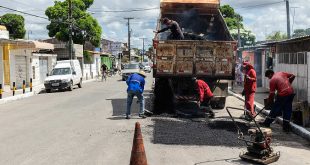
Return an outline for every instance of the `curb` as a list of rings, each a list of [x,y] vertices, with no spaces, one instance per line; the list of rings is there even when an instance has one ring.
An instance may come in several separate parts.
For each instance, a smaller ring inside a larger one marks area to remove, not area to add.
[[[300,136],[309,141],[310,141],[310,132],[304,128],[300,126],[295,124],[295,123],[290,122],[290,127],[291,125],[292,132]],[[237,94],[229,89],[228,92],[231,95],[237,98],[242,101],[244,101],[244,98],[239,94]],[[255,103],[257,109],[260,110],[265,106],[257,102],[254,102],[254,105]],[[279,117],[277,117],[276,122],[282,125],[283,121],[283,118]],[[262,113],[267,116],[268,116],[270,112],[265,110],[263,110]]]
[[[32,96],[37,95],[42,91],[45,90],[44,87],[44,85],[40,85],[35,87],[34,88],[33,92],[29,92],[24,94],[20,94],[15,96],[5,97],[7,98],[0,99],[0,105],[8,103],[14,101],[20,100],[26,98],[28,98]],[[88,80],[84,80],[83,83],[88,83],[93,82],[97,79],[92,79]]]
[[[5,98],[4,98],[0,100],[0,105],[3,104],[13,101],[19,100],[30,97],[35,95],[35,94],[34,92],[31,92],[27,93],[18,95]]]

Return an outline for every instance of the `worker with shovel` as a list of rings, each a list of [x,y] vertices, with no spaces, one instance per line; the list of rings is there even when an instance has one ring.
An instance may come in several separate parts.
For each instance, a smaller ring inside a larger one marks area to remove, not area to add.
[[[210,88],[207,83],[202,80],[200,80],[195,77],[191,79],[195,82],[195,84],[196,90],[198,94],[198,99],[197,103],[200,109],[201,109],[205,110],[208,115],[209,118],[214,118],[215,115],[210,105],[210,100],[212,99],[213,95],[213,94],[210,89]]]
[[[266,127],[270,127],[270,124],[274,121],[276,117],[281,115],[282,113],[283,115],[283,131],[285,132],[289,132],[290,130],[290,122],[292,111],[292,103],[295,95],[294,92],[292,85],[291,85],[295,78],[295,75],[289,73],[283,72],[276,72],[275,74],[273,70],[267,70],[265,73],[265,77],[269,78],[270,80],[270,93],[268,98],[268,102],[267,104],[273,103],[275,97],[275,93],[277,90],[277,94],[276,98],[269,115],[267,117],[264,122],[263,122],[259,124]]]
[[[247,120],[251,120],[251,117],[249,116],[250,114],[253,118],[254,117],[256,113],[255,111],[254,104],[254,100],[256,89],[256,71],[255,71],[253,66],[248,62],[243,62],[243,69],[245,73],[244,78],[244,88],[242,94],[243,95],[245,96],[245,109],[246,107],[245,118]]]
[[[168,40],[183,40],[184,38],[184,37],[183,33],[179,25],[176,21],[171,20],[167,18],[164,18],[161,20],[164,25],[166,25],[166,27],[158,31],[154,31],[156,34],[164,32],[168,30],[172,31],[170,32],[172,33],[168,36]]]

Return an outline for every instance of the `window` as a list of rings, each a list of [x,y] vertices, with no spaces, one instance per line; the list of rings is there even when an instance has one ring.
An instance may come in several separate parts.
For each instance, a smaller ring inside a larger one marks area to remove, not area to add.
[[[298,53],[298,64],[305,64],[305,57],[306,59],[305,53],[301,52],[303,53]]]
[[[285,64],[289,64],[290,60],[290,57],[288,53],[284,53],[283,56],[284,56],[284,60],[283,63]]]
[[[297,54],[295,53],[290,53],[290,64],[297,64]]]

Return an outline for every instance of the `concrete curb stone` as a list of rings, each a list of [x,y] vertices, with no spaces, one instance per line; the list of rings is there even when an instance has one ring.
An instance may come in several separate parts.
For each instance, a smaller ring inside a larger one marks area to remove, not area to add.
[[[19,100],[33,96],[38,94],[42,91],[44,90],[44,85],[40,85],[38,86],[37,86],[33,88],[33,92],[28,92],[24,94],[20,94],[15,96],[8,97],[1,99],[0,100],[0,105],[2,104],[6,104],[6,103]],[[83,83],[88,83],[96,81],[94,80],[96,79],[92,79],[90,80],[84,80]]]

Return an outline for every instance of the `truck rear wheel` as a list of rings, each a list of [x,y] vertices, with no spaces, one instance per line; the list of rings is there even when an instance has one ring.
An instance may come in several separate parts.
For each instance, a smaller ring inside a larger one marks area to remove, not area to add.
[[[170,85],[169,84],[169,80],[167,79],[161,78],[155,80],[155,86],[154,93],[155,97],[154,102],[154,112],[155,114],[170,113],[175,113],[175,112],[174,105],[175,107],[174,101],[174,97],[172,89]]]

